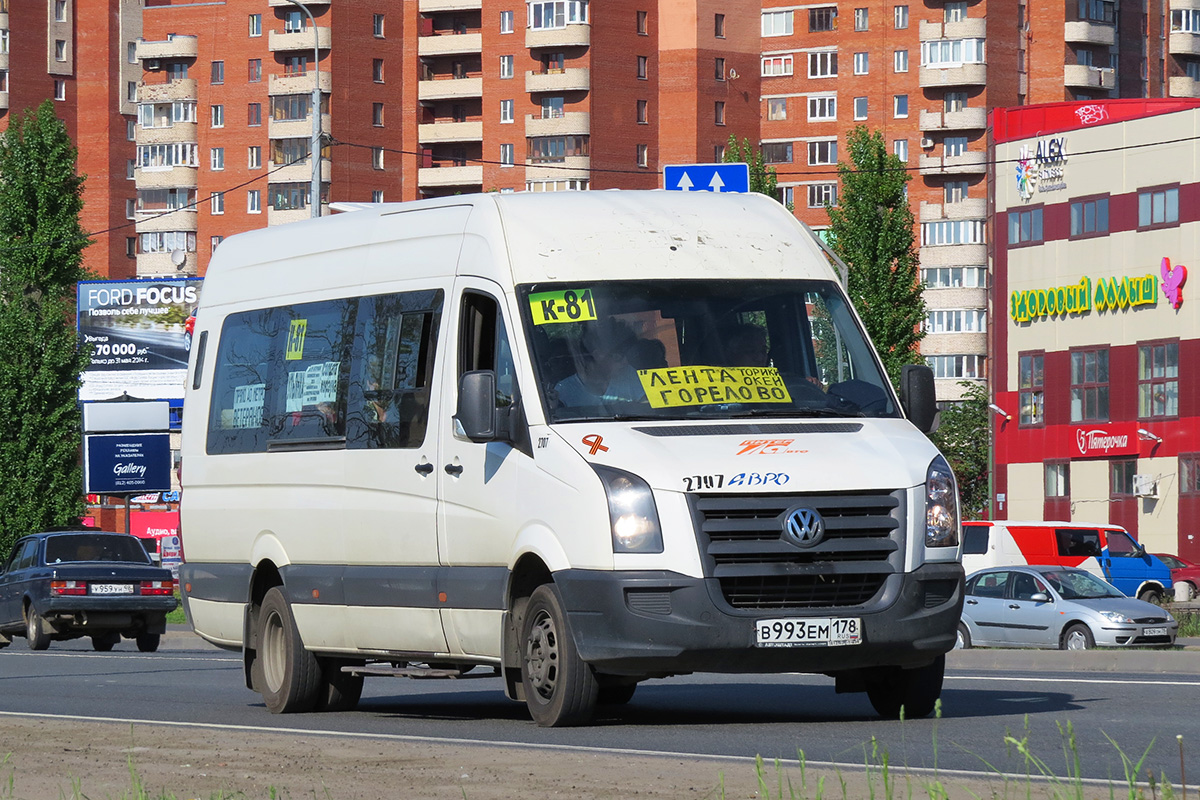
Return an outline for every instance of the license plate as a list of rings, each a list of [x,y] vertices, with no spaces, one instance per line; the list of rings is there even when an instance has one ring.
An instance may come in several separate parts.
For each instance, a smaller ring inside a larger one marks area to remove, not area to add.
[[[1147,628],[1143,629],[1142,635],[1147,636],[1161,636],[1167,634],[1167,629],[1162,627],[1155,627],[1153,628]]]
[[[109,595],[118,594],[125,595],[134,593],[134,587],[130,584],[97,584],[93,583],[90,588],[92,594],[102,594]]]
[[[862,627],[860,618],[781,618],[759,620],[756,624],[756,645],[760,647],[834,646],[855,645],[862,643]]]

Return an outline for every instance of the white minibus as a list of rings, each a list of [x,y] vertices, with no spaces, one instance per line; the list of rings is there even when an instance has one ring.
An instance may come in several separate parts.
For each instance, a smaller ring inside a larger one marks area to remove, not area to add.
[[[214,253],[196,317],[182,433],[182,535],[186,557],[180,576],[188,618],[204,640],[243,653],[247,683],[273,712],[352,708],[367,676],[492,677],[543,726],[585,724],[599,705],[629,702],[639,681],[685,673],[823,673],[843,692],[865,692],[882,716],[926,716],[940,694],[945,653],[953,648],[963,596],[957,487],[947,463],[926,436],[936,415],[931,371],[909,367],[896,394],[820,242],[779,203],[759,194],[597,191],[456,196],[410,203],[351,206],[346,213],[233,236]]]

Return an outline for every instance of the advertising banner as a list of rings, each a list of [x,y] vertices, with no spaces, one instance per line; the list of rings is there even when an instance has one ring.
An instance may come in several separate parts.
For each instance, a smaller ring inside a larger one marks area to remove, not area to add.
[[[170,473],[171,466],[170,435],[166,433],[133,433],[129,434],[93,434],[84,437],[85,492],[107,494],[138,494],[171,490]]]
[[[87,281],[78,283],[78,327],[81,343],[92,348],[91,363],[84,372],[80,395],[80,401],[108,400],[125,394],[144,399],[182,399],[195,310],[199,301],[202,279],[189,277],[116,281]]]
[[[182,548],[179,533],[179,515],[177,511],[132,511],[130,515],[130,533],[140,538],[152,540],[153,544],[146,549],[150,552],[156,552],[159,556],[162,566],[169,568],[177,579],[179,566],[182,562]]]

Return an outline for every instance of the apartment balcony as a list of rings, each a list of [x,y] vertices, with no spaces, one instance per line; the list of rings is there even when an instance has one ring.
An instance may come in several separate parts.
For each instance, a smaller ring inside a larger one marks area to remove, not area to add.
[[[198,57],[198,37],[194,35],[169,34],[165,41],[149,41],[138,39],[135,52],[136,58],[144,62],[148,60],[159,59],[169,59],[173,60],[194,58]]]
[[[269,206],[267,207],[267,226],[274,226],[299,221],[311,219],[311,209],[307,207],[296,209],[289,209],[277,210]],[[328,203],[322,203],[321,216],[328,216],[330,212]]]
[[[967,152],[959,155],[949,156],[941,156],[921,155],[919,164],[921,176],[936,175],[985,174],[987,170],[986,153],[982,152]]]
[[[938,67],[920,66],[919,71],[919,87],[924,88],[945,88],[966,86],[985,85],[987,81],[987,65],[970,63],[952,67]]]
[[[1200,98],[1200,81],[1185,75],[1186,76],[1173,76],[1168,79],[1168,92],[1170,97],[1189,98]]]
[[[957,111],[920,111],[920,129],[924,132],[955,131],[984,130],[987,126],[987,109],[982,107],[964,109]]]
[[[482,165],[423,167],[418,170],[418,185],[422,188],[463,186],[481,186],[483,179],[483,169]]]
[[[956,331],[940,333],[927,333],[920,346],[922,356],[970,354],[984,355],[987,351],[987,332],[964,332]],[[986,308],[986,290],[978,290],[985,299],[977,308]]]
[[[268,5],[271,7],[288,7],[295,8],[295,4],[290,2],[287,0],[269,0]],[[303,0],[305,6],[326,6],[330,4],[331,0]]]
[[[549,72],[539,72],[531,71],[526,73],[525,84],[526,93],[543,92],[560,92],[582,90],[590,90],[590,70],[586,68],[567,68],[561,71]]]
[[[439,12],[447,12],[477,10],[482,10],[482,0],[420,0],[418,10],[422,14],[427,14]]]
[[[186,252],[182,266],[174,263],[172,253],[141,253],[136,256],[136,267],[138,276],[184,275],[198,275],[198,258],[196,252]]]
[[[987,215],[986,198],[969,198],[958,202],[941,204],[921,202],[919,208],[919,221],[923,223],[947,220],[976,219],[986,219]]]
[[[922,289],[928,311],[951,309],[974,308],[986,309],[988,300],[988,289],[979,287],[955,287],[939,288],[926,286]],[[922,352],[926,354],[935,354],[926,350],[922,344]],[[941,350],[942,353],[956,351]],[[949,334],[939,334],[940,337]]]
[[[478,54],[482,52],[482,33],[477,33],[424,36],[418,37],[418,57],[428,57],[467,54]]]
[[[530,49],[537,48],[590,46],[590,24],[576,23],[578,24],[569,24],[563,28],[540,30],[527,29],[525,37],[525,47]]]
[[[135,229],[138,234],[143,233],[169,231],[176,231],[197,232],[197,210],[194,206],[189,208],[175,210],[168,213],[163,211],[149,212],[138,212],[135,223]]]
[[[527,116],[525,131],[527,137],[567,135],[590,135],[590,112],[566,112],[563,116],[554,118],[544,118],[539,115],[531,115]]]
[[[459,79],[424,80],[418,82],[418,101],[446,100],[482,97],[482,78],[465,78]]]
[[[141,145],[176,143],[198,143],[198,123],[175,123],[167,127],[144,128],[139,125],[136,129],[136,144]]]
[[[986,19],[982,17],[977,17],[954,22],[928,21],[919,21],[919,41],[924,42],[946,39],[986,38]]]
[[[317,34],[314,42],[314,35],[311,29],[294,32],[268,31],[268,49],[272,52],[303,51],[313,52],[314,46],[324,50],[331,48],[332,36],[331,28],[327,26],[317,26]]]
[[[469,121],[465,122],[446,122],[419,124],[418,129],[418,140],[423,144],[450,143],[459,142],[481,142],[483,138],[483,123],[479,121]]]
[[[274,139],[291,138],[300,138],[311,139],[313,134],[312,119],[310,115],[303,120],[278,120],[272,119],[268,120],[268,138]],[[329,114],[323,114],[321,129],[323,133],[329,134],[331,130],[331,118]]]
[[[311,71],[304,74],[288,75],[269,75],[268,95],[311,94],[314,87],[314,79],[315,71]],[[322,70],[319,74],[321,92],[327,94],[332,91],[332,74],[327,70]]]
[[[527,181],[561,180],[574,179],[590,179],[590,156],[572,156],[551,164],[542,165],[538,164],[526,164],[525,175]]]
[[[1181,32],[1173,32],[1169,34],[1168,47],[1169,53],[1173,55],[1184,56],[1193,56],[1200,55],[1200,34]]]
[[[268,177],[268,183],[311,183],[312,169],[308,158],[281,168],[273,163],[267,165],[268,170],[272,170]],[[321,163],[321,183],[330,183],[332,178],[332,166],[330,160],[324,158]]]
[[[919,258],[921,267],[926,268],[969,265],[980,265],[988,263],[987,244],[956,244],[949,245],[922,246],[919,250]]]
[[[148,84],[144,83],[138,84],[137,97],[139,103],[172,102],[180,100],[194,100],[198,99],[197,81],[193,79],[177,79],[162,83]]]
[[[138,168],[135,172],[135,185],[137,189],[182,188],[198,188],[198,167],[177,166],[164,169],[146,169]]]
[[[1086,44],[1100,46],[1113,46],[1116,40],[1115,33],[1115,25],[1105,24],[1088,21],[1067,21],[1064,26],[1064,33],[1065,41],[1069,44]]]
[[[1064,88],[1098,89],[1111,90],[1116,87],[1115,72],[1112,68],[1101,68],[1084,65],[1075,65],[1069,64],[1064,66]]]

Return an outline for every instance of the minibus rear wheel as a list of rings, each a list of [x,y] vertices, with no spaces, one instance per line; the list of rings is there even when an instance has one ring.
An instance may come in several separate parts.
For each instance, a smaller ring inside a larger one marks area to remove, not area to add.
[[[598,700],[599,686],[592,668],[579,657],[558,590],[553,584],[545,584],[534,590],[525,609],[521,634],[522,662],[522,679],[527,705],[535,722],[543,728],[586,724],[592,718]]]
[[[293,615],[280,587],[273,587],[265,595],[259,615],[258,658],[262,666],[261,692],[267,707],[272,713],[290,713],[311,711],[316,706],[322,684],[322,672],[316,657],[304,648]]]

